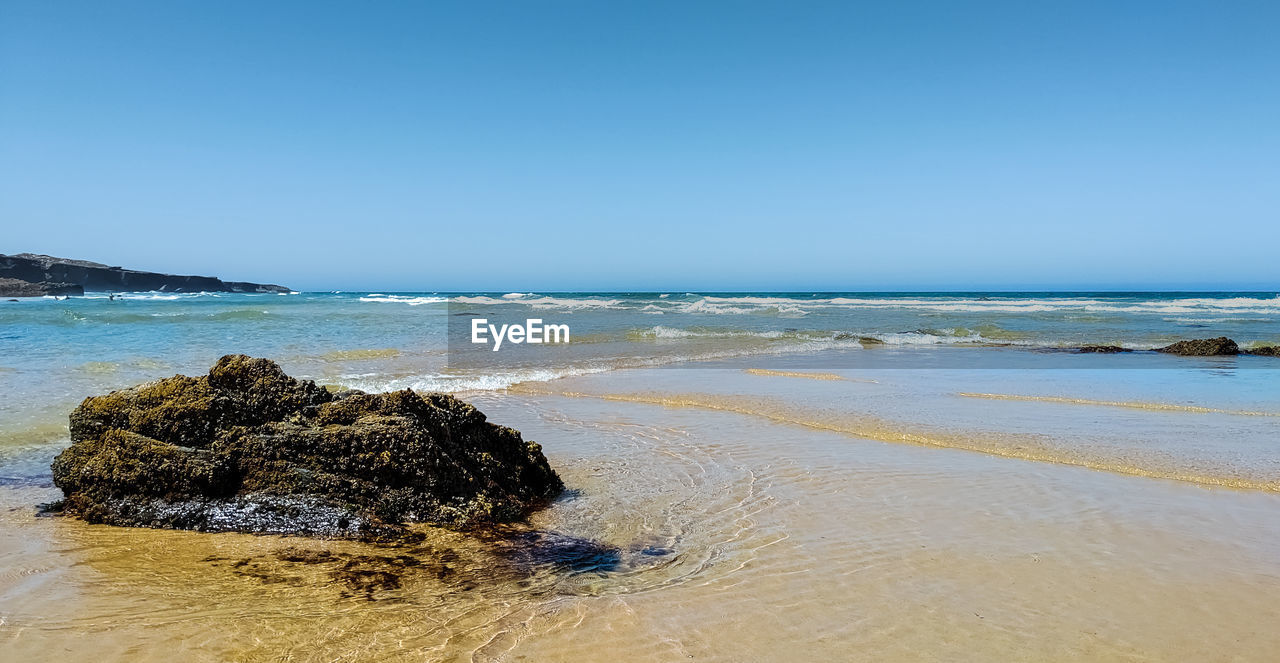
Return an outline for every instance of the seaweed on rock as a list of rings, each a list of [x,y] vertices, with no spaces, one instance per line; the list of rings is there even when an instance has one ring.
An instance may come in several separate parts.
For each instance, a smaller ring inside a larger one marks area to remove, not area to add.
[[[64,511],[92,522],[134,526],[345,536],[393,535],[407,521],[463,528],[517,520],[564,489],[536,442],[524,441],[516,430],[492,424],[475,407],[445,394],[420,395],[410,390],[378,394],[350,391],[333,394],[311,382],[288,377],[274,361],[228,354],[203,377],[178,376],[87,399],[70,415],[73,444],[53,461],[54,483],[65,492]]]

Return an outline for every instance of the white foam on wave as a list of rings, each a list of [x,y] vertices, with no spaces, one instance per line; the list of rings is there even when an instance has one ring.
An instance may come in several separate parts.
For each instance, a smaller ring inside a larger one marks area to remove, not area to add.
[[[649,329],[641,331],[640,335],[645,338],[664,339],[711,338],[738,338],[749,337],[769,339],[782,338],[786,333],[782,331],[774,330],[757,331],[743,330],[682,329],[658,325]]]
[[[964,335],[955,335],[950,333],[942,334],[936,334],[925,332],[901,332],[897,333],[888,333],[866,334],[866,337],[876,339],[888,345],[910,346],[917,345],[939,345],[988,343],[995,342],[976,333]],[[1009,341],[999,341],[1004,344]]]
[[[548,296],[539,297],[529,294],[517,299],[507,299],[505,295],[500,298],[485,296],[457,296],[450,299],[454,302],[463,304],[486,305],[524,305],[536,310],[569,310],[592,309],[622,309],[626,308],[621,300],[589,297],[583,298],[564,298]]]
[[[982,344],[1036,347],[1049,347],[1052,343],[1028,339],[993,338],[983,335],[979,332],[956,328],[936,330],[920,330],[904,332],[864,332],[830,331],[717,329],[711,328],[682,328],[659,325],[646,329],[637,331],[640,338],[660,340],[757,338],[767,340],[783,339],[806,345],[813,350],[833,341],[849,341],[861,346],[856,339],[872,339],[888,345],[903,346]]]
[[[448,374],[438,373],[390,378],[371,374],[345,375],[339,378],[344,386],[370,392],[394,391],[408,389],[420,392],[439,392],[452,393],[472,391],[492,391],[505,389],[522,382],[543,382],[561,378],[605,372],[613,369],[609,366],[582,366],[556,369],[521,369],[482,374]]]
[[[1147,303],[1122,306],[1086,306],[1083,310],[1099,312],[1134,313],[1145,314],[1210,314],[1217,313],[1240,314],[1280,314],[1280,307],[1273,307],[1258,302],[1248,307],[1242,307],[1235,304],[1224,306],[1196,303],[1190,303],[1198,300],[1174,300],[1166,303]]]
[[[171,301],[199,296],[212,296],[212,293],[168,294],[148,294],[117,294],[115,298],[117,299],[159,301]]]
[[[760,307],[750,306],[730,306],[723,303],[710,302],[710,298],[704,298],[690,302],[678,304],[675,309],[678,313],[695,314],[705,313],[710,314],[745,314],[762,312]],[[747,305],[751,302],[742,302]]]
[[[1171,322],[1196,324],[1225,323],[1269,322],[1273,322],[1273,318],[1261,317],[1170,317],[1164,318],[1164,321]]]
[[[1077,300],[1069,302],[1050,302],[1042,300],[1021,300],[1000,302],[971,299],[952,300],[938,299],[858,299],[846,298],[802,299],[752,296],[734,297],[704,296],[689,302],[664,301],[648,304],[642,309],[685,314],[734,315],[773,315],[779,317],[802,317],[819,310],[863,310],[910,309],[940,312],[1046,312],[1087,307],[1094,300]]]
[[[1066,313],[1179,316],[1213,316],[1212,322],[1230,322],[1229,316],[1280,316],[1280,297],[1185,297],[1176,299],[1077,297],[1052,297],[982,298],[970,296],[904,297],[794,297],[761,295],[721,296],[687,293],[679,299],[667,293],[644,299],[623,299],[600,296],[565,297],[523,292],[512,292],[497,296],[476,295],[452,297],[373,293],[360,297],[360,301],[417,305],[453,301],[461,304],[523,306],[535,310],[625,310],[654,315],[671,314],[706,315],[760,315],[784,318],[801,318],[816,312],[904,310],[951,314],[980,313],[1028,314],[1047,313]],[[116,299],[163,300],[223,296],[230,293],[152,293],[117,293]],[[85,294],[85,299],[105,299],[110,295],[104,291]],[[238,296],[250,296],[262,293],[238,293]]]
[[[401,303],[413,306],[427,304],[444,303],[448,298],[436,296],[383,295],[383,294],[373,293],[368,295],[360,297],[358,301],[365,302],[390,303]]]
[[[660,302],[673,312],[695,314],[775,314],[781,317],[799,317],[815,311],[827,309],[850,310],[875,310],[898,309],[951,313],[1047,313],[1063,311],[1079,311],[1109,313],[1190,314],[1201,313],[1280,314],[1280,297],[1266,298],[1237,297],[1233,298],[1185,298],[1168,300],[1140,299],[1127,300],[1077,297],[1005,298],[942,297],[856,298],[849,297],[805,298],[762,296],[702,296],[689,302]]]
[[[438,391],[449,393],[502,390],[523,382],[545,382],[568,377],[574,377],[620,370],[657,367],[675,364],[736,358],[741,357],[792,354],[827,349],[861,349],[856,341],[828,339],[820,342],[797,342],[775,345],[765,348],[718,350],[659,356],[628,356],[592,360],[588,363],[557,368],[527,368],[500,370],[478,374],[451,374],[437,373],[398,377],[381,377],[371,374],[340,375],[339,380],[343,386],[371,392],[392,391],[406,389],[422,392]]]
[[[777,313],[779,317],[789,317],[791,318],[804,316],[808,314],[808,311],[804,310],[800,305],[781,305],[777,307]]]
[[[73,297],[77,300],[106,300],[114,298],[116,300],[169,301],[205,298],[245,297],[265,297],[275,295],[295,295],[300,293],[296,292],[282,293],[236,292],[190,292],[138,291],[134,292],[102,291],[88,291],[83,295]],[[58,299],[53,296],[45,296],[45,298]]]

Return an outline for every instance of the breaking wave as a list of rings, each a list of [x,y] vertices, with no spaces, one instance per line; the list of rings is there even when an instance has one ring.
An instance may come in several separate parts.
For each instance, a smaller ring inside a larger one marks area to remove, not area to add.
[[[869,345],[884,345],[901,346],[955,344],[986,345],[1014,345],[1037,347],[1046,343],[1031,338],[1028,334],[1001,329],[993,325],[986,325],[974,330],[962,327],[939,329],[925,329],[902,332],[873,332],[806,330],[754,330],[733,328],[695,327],[682,328],[659,325],[650,328],[633,330],[626,335],[630,341],[665,341],[691,339],[758,339],[766,341],[786,340],[821,343],[836,341],[852,342],[849,347],[865,347]]]
[[[372,293],[368,295],[360,297],[358,301],[365,302],[390,303],[401,303],[413,306],[428,304],[444,303],[448,301],[446,297],[438,296],[390,295]]]
[[[483,296],[456,296],[448,299],[452,303],[476,305],[522,305],[537,310],[571,310],[594,309],[627,309],[622,300],[596,297],[566,298],[547,296],[538,296],[522,293],[510,293],[501,297]]]
[[[941,313],[1004,313],[1025,314],[1048,313],[1188,315],[1238,316],[1243,315],[1280,315],[1280,297],[1177,297],[1168,299],[1136,296],[1114,298],[1069,296],[982,297],[969,295],[904,297],[808,296],[747,295],[731,296],[697,294],[617,297],[610,295],[590,295],[558,296],[513,292],[498,296],[468,295],[451,297],[450,301],[461,304],[526,306],[536,310],[566,310],[612,309],[640,311],[651,314],[722,315],[764,315],[787,318],[798,318],[821,312],[896,310]],[[394,301],[386,295],[370,295],[380,301]]]

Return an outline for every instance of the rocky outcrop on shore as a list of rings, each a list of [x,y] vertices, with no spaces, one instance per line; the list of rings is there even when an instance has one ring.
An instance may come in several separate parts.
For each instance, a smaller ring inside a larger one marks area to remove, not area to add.
[[[445,394],[332,392],[288,376],[272,361],[230,354],[220,359],[205,377],[178,376],[87,399],[70,416],[71,445],[52,462],[54,482],[66,494],[61,509],[90,522],[129,526],[353,537],[395,536],[404,532],[403,523],[417,522],[463,528],[517,520],[564,489],[536,442],[524,441],[518,431],[490,423],[475,407]]]
[[[84,291],[83,287],[71,283],[53,282],[33,282],[17,279],[0,277],[0,297],[29,297],[82,295]]]
[[[12,279],[33,284],[69,284],[85,290],[114,292],[125,291],[200,292],[226,292],[259,293],[290,292],[288,288],[279,285],[229,281],[207,276],[176,275],[134,270],[87,261],[67,259],[37,254],[24,253],[13,255],[0,255],[0,279]]]
[[[1110,354],[1131,352],[1130,349],[1114,345],[1086,345],[1076,348],[1079,353],[1091,353]]]
[[[1200,339],[1180,341],[1156,350],[1160,352],[1184,356],[1223,356],[1236,355],[1240,353],[1239,347],[1235,341],[1224,336],[1210,339]]]
[[[1271,357],[1280,357],[1280,346],[1259,346],[1243,349],[1233,340],[1227,337],[1218,337],[1207,339],[1195,339],[1180,341],[1152,350],[1153,352],[1195,357],[1249,355]],[[1105,354],[1126,353],[1135,352],[1132,349],[1114,345],[1084,345],[1067,348],[1065,350],[1087,354],[1092,353]]]

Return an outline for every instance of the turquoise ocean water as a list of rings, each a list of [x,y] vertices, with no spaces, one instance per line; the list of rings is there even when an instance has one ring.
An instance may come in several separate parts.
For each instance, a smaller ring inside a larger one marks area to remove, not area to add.
[[[1173,454],[1204,471],[1243,472],[1264,483],[1277,477],[1276,417],[1232,417],[1223,422],[1194,419],[1194,437],[1168,419],[1176,409],[1150,409],[1147,423],[1109,421],[1114,410],[1046,408],[1051,404],[958,397],[976,393],[1058,398],[1064,401],[1110,401],[1257,413],[1280,412],[1280,372],[1248,369],[1280,367],[1280,359],[1248,356],[1194,360],[1139,352],[1126,355],[1074,355],[1060,350],[1083,344],[1113,344],[1145,351],[1177,340],[1227,335],[1246,347],[1280,343],[1280,297],[1273,293],[371,293],[328,292],[283,294],[135,293],[0,302],[0,464],[0,475],[41,478],[47,461],[65,441],[65,416],[83,397],[178,373],[201,374],[223,353],[243,353],[275,359],[292,375],[369,391],[406,388],[466,392],[587,376],[634,391],[659,382],[669,391],[751,391],[713,372],[655,371],[660,368],[831,370],[897,385],[896,390],[861,395],[852,409],[898,421],[1054,435],[1073,441],[1127,434],[1126,453]],[[462,366],[450,352],[447,329],[482,316],[539,319],[572,327],[572,343],[511,357],[498,353],[481,365]],[[774,395],[838,413],[850,410],[852,402],[811,390],[814,385],[773,382]]]

